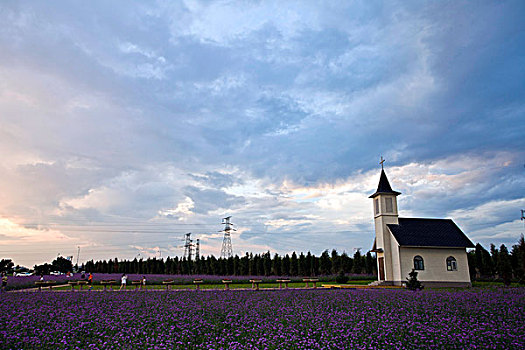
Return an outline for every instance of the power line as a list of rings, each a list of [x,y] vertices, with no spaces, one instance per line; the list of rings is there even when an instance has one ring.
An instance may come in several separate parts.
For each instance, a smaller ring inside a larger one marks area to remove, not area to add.
[[[64,225],[67,227],[58,229],[62,231],[81,232],[91,232],[106,233],[162,233],[178,233],[186,231],[184,230],[177,229],[169,230],[157,230],[140,228],[136,228],[114,229],[113,228],[103,229],[104,224],[97,226],[97,229],[91,229],[89,225],[88,226],[74,225]],[[275,229],[275,231],[253,231],[251,230],[243,232],[258,233],[271,233],[280,230],[279,233],[294,232],[300,232],[298,231],[292,231],[282,230],[281,228],[287,226],[282,226]],[[344,230],[342,231],[314,231],[317,233],[321,233],[354,232],[366,232],[363,230]],[[52,230],[54,225],[50,225],[44,229],[40,228],[26,228],[41,231]],[[268,225],[242,225],[244,227],[272,227]],[[33,224],[21,224],[21,226],[30,226]],[[39,225],[42,226],[47,226],[45,225]],[[71,227],[73,228],[66,228]]]
[[[94,223],[96,224],[82,221],[73,220],[66,222],[23,222],[18,225],[35,226],[47,226],[45,225],[54,226],[95,226],[93,227],[102,226],[164,226],[206,226],[213,227],[216,225],[209,224],[194,223],[196,224],[175,223],[131,223],[128,221],[120,223],[118,222],[110,222],[106,223],[100,222]],[[249,225],[252,226],[267,226],[263,224],[257,224],[255,225]],[[75,224],[76,221],[80,224]]]
[[[279,231],[246,231],[243,233],[258,234],[274,234],[279,233],[280,235],[284,235],[288,234],[292,235],[301,234],[335,234],[352,233],[356,233],[371,234],[372,230],[342,230],[340,231]],[[95,231],[91,231],[87,230],[86,232],[109,233],[142,233],[146,234],[157,233],[162,234],[166,233],[175,234],[178,232],[170,231],[109,231],[105,230]],[[206,236],[216,234],[212,232],[208,233],[204,232],[199,234]],[[168,241],[172,242],[174,238],[177,239],[176,237],[169,237],[164,240]],[[157,240],[147,241],[148,242],[159,242],[164,241],[161,239]],[[34,244],[40,242],[30,243],[23,242],[18,244]],[[133,243],[137,243],[137,241],[132,241]],[[219,239],[218,235],[215,239]],[[74,240],[73,237],[69,239]],[[207,239],[213,239],[212,237]],[[68,242],[63,244],[69,244]]]
[[[96,250],[101,252],[121,250],[128,248],[136,249],[129,246],[138,244],[147,246],[160,245],[168,245],[173,242],[173,237],[169,238],[150,240],[135,240],[129,241],[125,244],[113,243],[105,243],[105,246],[82,245],[82,250],[87,251]],[[42,248],[26,249],[16,249],[0,250],[0,253],[20,253],[24,252],[28,253],[33,252],[42,252]],[[363,231],[317,231],[309,233],[318,234],[340,234],[352,232],[358,233],[371,234],[371,232]],[[79,242],[75,244],[67,242],[59,242],[53,243],[53,247],[62,250],[66,249],[70,247],[78,246]],[[220,236],[215,238],[206,238],[209,240],[219,240]],[[31,243],[24,243],[24,246],[29,246],[34,245]],[[269,233],[267,232],[250,232],[253,233]],[[172,248],[176,250],[176,247]]]

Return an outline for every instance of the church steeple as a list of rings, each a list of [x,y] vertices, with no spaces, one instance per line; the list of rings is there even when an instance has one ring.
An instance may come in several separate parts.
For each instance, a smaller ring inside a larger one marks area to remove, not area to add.
[[[376,192],[369,197],[370,198],[374,198],[379,195],[382,194],[387,194],[396,196],[401,194],[400,192],[394,191],[392,189],[385,172],[384,173],[384,169],[382,169],[378,186]]]
[[[376,192],[369,197],[373,200],[373,206],[375,229],[375,238],[374,249],[377,254],[378,270],[378,281],[393,281],[395,276],[395,278],[401,280],[401,277],[398,278],[398,271],[394,268],[393,259],[399,259],[399,251],[392,251],[392,242],[391,233],[386,225],[393,224],[397,225],[399,222],[398,217],[397,196],[402,193],[393,190],[389,182],[383,167],[384,160],[381,156],[381,163],[382,168],[378,186]]]
[[[392,190],[392,189],[385,172],[383,166],[384,160],[381,156],[381,161],[380,163],[382,168],[379,183],[376,192],[369,197],[369,198],[373,199],[374,207],[374,213],[375,217],[385,215],[392,216],[392,215],[397,217],[398,214],[397,209],[397,196],[402,193]]]

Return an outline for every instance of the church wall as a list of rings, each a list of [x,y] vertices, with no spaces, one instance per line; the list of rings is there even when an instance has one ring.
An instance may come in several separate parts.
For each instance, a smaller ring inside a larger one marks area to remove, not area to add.
[[[401,277],[400,282],[405,282],[408,275],[412,270],[414,266],[413,260],[416,255],[422,256],[424,262],[424,270],[418,270],[418,279],[423,282],[459,282],[470,283],[470,279],[467,256],[465,248],[424,248],[418,247],[414,248],[402,247],[400,249],[401,257]],[[447,271],[447,267],[446,260],[449,256],[453,256],[457,262],[457,271]]]
[[[394,281],[398,281],[402,279],[401,275],[400,252],[400,248],[398,243],[395,238],[390,232],[388,229],[387,233],[390,237],[390,247],[392,263],[392,274],[393,272],[392,280]]]

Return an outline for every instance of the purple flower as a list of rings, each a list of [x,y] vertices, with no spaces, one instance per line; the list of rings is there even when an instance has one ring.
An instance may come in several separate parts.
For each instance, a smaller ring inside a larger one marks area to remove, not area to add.
[[[98,349],[141,348],[174,349],[200,348],[219,349],[329,349],[412,348],[525,348],[525,289],[478,289],[451,291],[427,290],[417,293],[395,290],[289,290],[269,291],[207,291],[200,293],[185,291],[152,291],[144,293],[124,292],[97,292],[83,293],[55,292],[51,293],[23,292],[1,294],[0,335],[2,342],[0,348],[70,349]]]

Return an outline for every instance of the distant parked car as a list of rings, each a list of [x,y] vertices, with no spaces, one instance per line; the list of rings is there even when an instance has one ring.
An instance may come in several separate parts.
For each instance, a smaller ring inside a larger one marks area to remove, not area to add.
[[[34,274],[31,272],[17,272],[19,273],[15,273],[14,276],[18,276],[22,277],[27,276],[31,276]]]
[[[60,275],[64,275],[64,273],[62,272],[57,271],[54,271],[50,272],[50,275],[58,275],[56,276]]]

